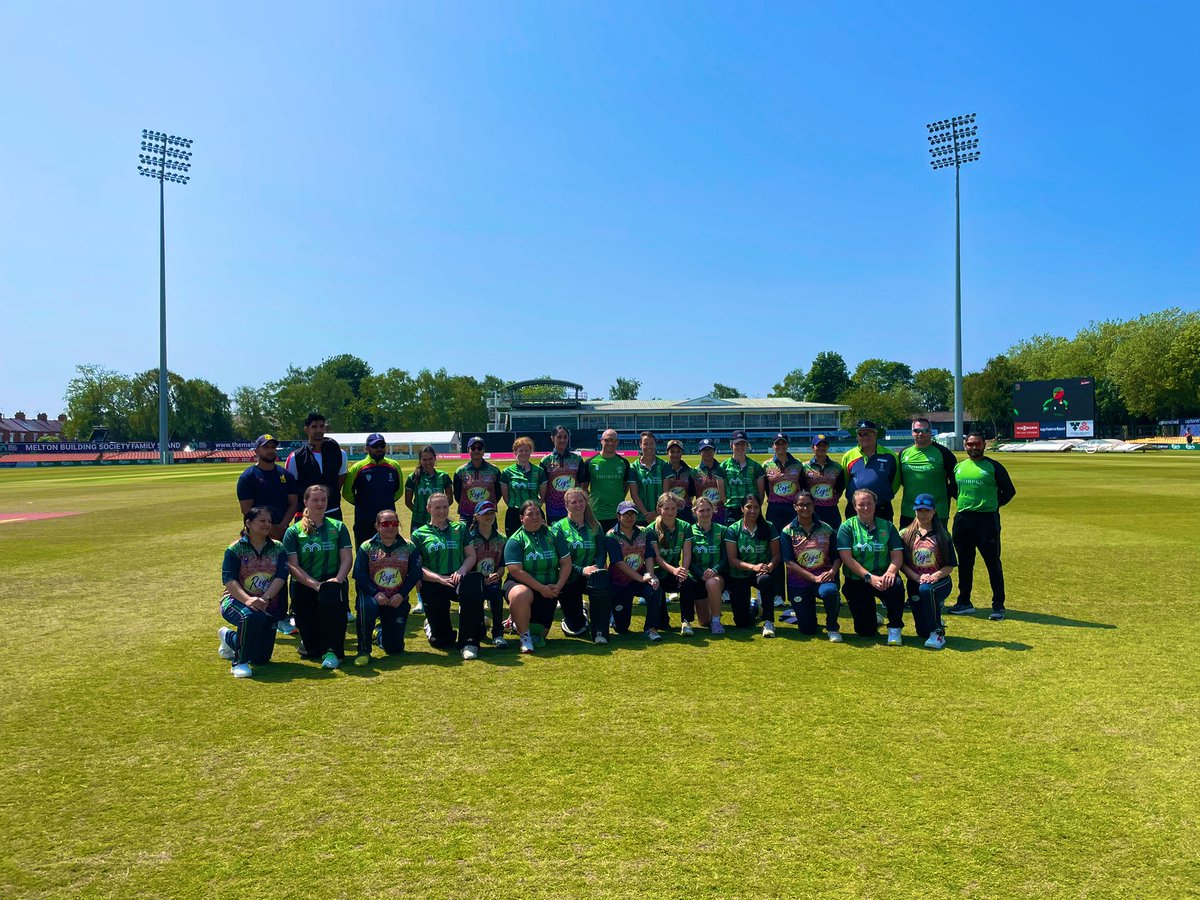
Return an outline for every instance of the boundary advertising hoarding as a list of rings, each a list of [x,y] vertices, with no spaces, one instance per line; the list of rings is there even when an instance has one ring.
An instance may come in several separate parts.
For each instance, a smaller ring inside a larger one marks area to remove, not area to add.
[[[1095,385],[1093,377],[1073,377],[1064,379],[1015,382],[1013,392],[1014,437],[1018,439],[1044,439],[1087,438],[1095,437]]]

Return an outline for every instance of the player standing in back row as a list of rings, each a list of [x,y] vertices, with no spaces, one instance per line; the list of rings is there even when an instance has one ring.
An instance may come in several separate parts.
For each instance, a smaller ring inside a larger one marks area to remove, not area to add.
[[[588,468],[585,460],[577,453],[570,450],[571,432],[560,424],[552,431],[553,451],[541,459],[540,466],[546,475],[548,486],[545,495],[545,506],[547,523],[552,524],[566,517],[568,512],[565,500],[566,493],[573,488],[585,485],[588,480]]]
[[[975,555],[978,550],[987,568],[992,591],[992,611],[988,619],[999,621],[1005,618],[1005,587],[1001,558],[1001,529],[999,508],[1007,504],[1015,495],[1015,488],[1005,468],[999,463],[985,456],[985,440],[980,432],[971,432],[966,436],[965,447],[968,459],[957,464],[954,474],[958,492],[957,511],[954,519],[953,542],[958,557],[959,573],[959,600],[949,611],[957,615],[974,613],[974,607],[971,601]]]

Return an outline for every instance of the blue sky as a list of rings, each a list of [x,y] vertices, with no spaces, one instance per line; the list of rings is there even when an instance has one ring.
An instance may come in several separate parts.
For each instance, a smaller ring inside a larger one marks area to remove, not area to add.
[[[929,170],[925,122],[975,111],[984,157],[963,169],[964,362],[968,371],[1033,332],[1071,334],[1089,321],[1199,303],[1200,189],[1195,101],[1200,10],[1194,3],[818,4],[74,4],[20,2],[0,6],[0,70],[8,138],[0,143],[0,294],[5,339],[0,359],[0,410],[57,413],[75,364],[90,361],[130,373],[158,365],[157,184],[136,174],[140,129],[153,128],[195,139],[193,181],[167,188],[169,367],[232,390],[339,352],[356,352],[378,369],[432,367],[518,379],[552,372],[602,395],[618,374],[642,379],[642,397],[698,396],[717,380],[758,396],[820,350],[904,360],[914,367],[953,365],[953,170]]]

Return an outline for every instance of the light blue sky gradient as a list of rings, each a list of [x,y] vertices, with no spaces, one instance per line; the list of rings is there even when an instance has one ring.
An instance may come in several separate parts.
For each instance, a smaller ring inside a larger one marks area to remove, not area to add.
[[[976,111],[984,157],[963,169],[964,355],[968,371],[1033,332],[1071,334],[1091,320],[1200,304],[1196,89],[1200,6],[1190,3],[522,4],[78,4],[15,2],[0,7],[0,66],[7,139],[0,142],[0,295],[4,337],[0,363],[0,410],[57,413],[75,363],[92,361],[129,373],[157,366],[157,185],[135,172],[142,127],[194,138],[193,183],[167,187],[170,368],[232,389],[339,352],[358,353],[378,369],[431,367],[517,379],[553,372],[602,395],[618,374],[641,378],[644,397],[698,396],[717,379],[757,396],[822,350],[839,350],[851,366],[872,355],[918,366],[953,366],[953,170],[929,170],[925,122]]]

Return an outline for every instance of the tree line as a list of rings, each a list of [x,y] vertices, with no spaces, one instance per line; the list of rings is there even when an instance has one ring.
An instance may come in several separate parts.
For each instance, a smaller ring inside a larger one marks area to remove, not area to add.
[[[305,416],[312,410],[324,411],[334,429],[345,431],[484,430],[488,421],[486,399],[506,383],[490,373],[482,378],[425,369],[412,373],[395,367],[378,372],[353,354],[339,354],[310,367],[289,366],[283,376],[262,386],[239,386],[231,397],[209,381],[168,374],[171,438],[180,441],[248,439],[258,434],[300,435]],[[1173,308],[1127,320],[1092,322],[1072,338],[1043,334],[1023,340],[964,377],[964,406],[974,420],[988,423],[993,434],[1009,434],[1013,422],[1012,389],[1015,381],[1090,376],[1096,378],[1097,434],[1118,434],[1123,426],[1200,412],[1200,313]],[[913,369],[905,362],[875,358],[864,360],[851,373],[839,352],[818,352],[809,367],[792,369],[773,387],[770,395],[808,402],[842,403],[851,407],[842,420],[846,427],[865,417],[887,427],[903,426],[912,414],[952,408],[953,378],[948,368]],[[80,365],[66,388],[66,439],[87,439],[94,425],[107,428],[111,440],[149,439],[158,433],[158,372],[156,368],[131,376],[95,365]],[[609,390],[609,399],[637,399],[642,384],[638,378],[619,376]],[[735,387],[716,382],[707,393],[724,398],[745,396]]]

